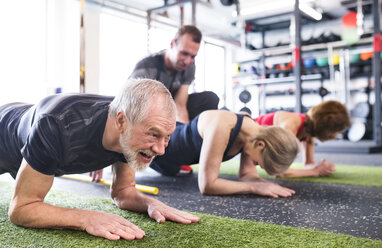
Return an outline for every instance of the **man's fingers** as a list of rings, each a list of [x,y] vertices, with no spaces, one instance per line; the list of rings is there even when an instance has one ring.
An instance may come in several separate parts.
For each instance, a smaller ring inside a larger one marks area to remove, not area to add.
[[[137,226],[127,221],[126,222],[128,223],[121,224],[124,226],[125,230],[131,232],[129,233],[133,233],[136,237],[136,238],[141,239],[144,235],[145,237],[145,232]]]
[[[187,218],[186,218],[180,214],[176,212],[169,212],[165,215],[167,215],[166,218],[171,220],[174,221],[184,224],[190,224],[191,222],[191,220]]]
[[[154,210],[151,215],[151,217],[157,221],[158,223],[162,223],[166,221],[166,219],[184,224],[188,224],[193,223],[200,221],[200,218],[194,215],[181,211],[171,208],[169,209],[165,209],[167,210],[162,213],[158,210]]]
[[[192,223],[198,222],[200,221],[200,217],[194,215],[186,212],[182,212],[182,214],[183,214],[185,218],[189,219]]]
[[[172,212],[171,210],[170,214],[172,215],[171,220],[174,220],[181,223],[186,224],[198,222],[200,221],[200,219],[199,217],[182,211],[174,209],[175,211]]]
[[[137,239],[141,239],[145,236],[145,232],[135,225],[131,223],[121,216],[99,212],[93,211],[94,214],[90,216],[89,220],[89,224],[85,228],[86,232],[95,236],[98,236],[106,238],[110,240],[117,240],[121,238],[129,240]]]
[[[112,233],[119,236],[124,239],[128,240],[139,239],[143,238],[144,235],[140,232],[137,232],[129,227],[123,226],[122,225],[116,228],[112,231],[110,232]]]
[[[110,240],[117,240],[121,238],[128,240],[141,239],[144,237],[145,233],[141,230],[135,230],[137,229],[132,227],[134,226],[128,226],[117,223],[114,225],[110,225],[107,227],[97,235],[96,233],[96,236],[101,236],[106,238]]]
[[[137,226],[134,224],[128,221],[124,218],[120,216],[114,216],[116,217],[115,221],[118,222],[115,224],[118,229],[116,230],[121,230],[125,232],[129,233],[135,236],[135,238],[139,238],[138,239],[142,238],[145,234],[145,232]]]
[[[107,239],[112,240],[119,240],[120,238],[120,236],[118,235],[113,234],[109,232],[105,232],[104,236],[103,234],[102,236]]]
[[[159,212],[161,211],[155,210],[152,211],[150,216],[155,220],[157,221],[155,222],[162,223],[166,221],[166,218]]]
[[[103,176],[103,169],[100,170],[89,172],[89,176],[92,178],[92,182],[98,182],[102,180]]]
[[[89,175],[92,179],[92,182],[96,182],[97,174],[96,172],[90,172]]]
[[[178,218],[183,220],[184,221],[180,223],[194,223],[200,221],[200,219],[199,217],[189,213],[175,209],[171,208],[171,211],[166,212],[170,214],[175,218]]]

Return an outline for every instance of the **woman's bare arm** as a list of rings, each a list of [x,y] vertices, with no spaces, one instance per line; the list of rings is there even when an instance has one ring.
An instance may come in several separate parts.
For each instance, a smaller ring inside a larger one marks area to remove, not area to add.
[[[257,182],[251,181],[236,181],[220,178],[219,177],[219,171],[223,156],[225,150],[228,142],[232,127],[232,123],[236,123],[236,115],[234,121],[225,119],[224,116],[215,116],[215,118],[211,118],[205,121],[205,125],[203,125],[203,119],[199,126],[202,130],[203,143],[202,145],[199,163],[199,167],[198,180],[200,192],[203,194],[224,195],[231,194],[257,194],[274,197],[282,196],[283,197],[291,196],[295,191],[280,186],[273,183],[261,181]]]

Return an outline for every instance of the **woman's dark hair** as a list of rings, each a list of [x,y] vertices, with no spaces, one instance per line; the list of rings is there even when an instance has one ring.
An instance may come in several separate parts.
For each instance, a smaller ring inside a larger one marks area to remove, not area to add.
[[[304,125],[308,134],[321,140],[325,140],[329,138],[332,133],[345,131],[346,129],[350,127],[350,117],[346,106],[339,102],[334,100],[330,100],[321,103],[313,107],[308,111]]]

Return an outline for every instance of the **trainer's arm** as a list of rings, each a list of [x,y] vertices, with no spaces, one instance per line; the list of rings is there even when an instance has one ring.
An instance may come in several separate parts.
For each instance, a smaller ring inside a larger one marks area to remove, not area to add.
[[[16,179],[16,187],[10,205],[8,214],[12,223],[22,226],[36,228],[46,228],[61,229],[65,228],[79,230],[84,230],[95,236],[100,236],[112,240],[117,240],[121,238],[128,239],[140,239],[145,235],[143,231],[120,216],[89,210],[72,209],[54,206],[43,202],[45,197],[50,189],[54,179],[54,175],[45,175],[35,170],[24,160],[23,160]]]
[[[170,220],[185,224],[196,222],[200,221],[200,218],[191,214],[172,208],[157,200],[142,193],[135,188],[135,172],[125,163],[117,163],[112,166],[113,179],[111,189],[111,195],[115,203],[119,208],[139,212],[147,212],[151,218],[155,219],[156,221],[160,223]]]
[[[176,94],[174,98],[175,104],[176,104],[177,114],[176,119],[178,122],[187,123],[189,122],[189,117],[187,107],[187,103],[189,95],[188,94],[189,85],[187,84],[183,84],[179,89]]]

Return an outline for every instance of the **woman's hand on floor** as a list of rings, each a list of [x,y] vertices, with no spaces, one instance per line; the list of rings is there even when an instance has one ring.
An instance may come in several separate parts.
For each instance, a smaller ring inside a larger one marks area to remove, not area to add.
[[[293,190],[268,181],[265,182],[263,181],[259,182],[250,182],[253,188],[253,193],[265,196],[269,196],[274,198],[283,197],[289,197],[296,193],[295,192],[294,190]]]
[[[328,176],[332,174],[335,170],[335,165],[332,163],[324,159],[315,167],[314,168],[313,170],[316,172],[317,176]]]

